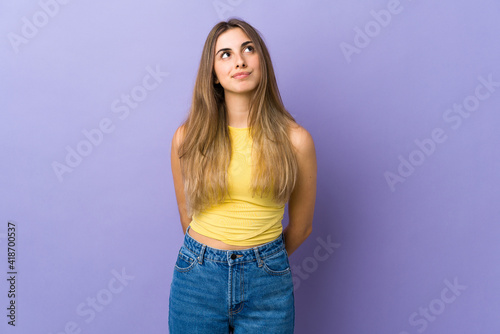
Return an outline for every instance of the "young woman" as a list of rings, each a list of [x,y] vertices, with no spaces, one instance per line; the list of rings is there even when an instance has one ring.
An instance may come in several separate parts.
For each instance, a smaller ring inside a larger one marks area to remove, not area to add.
[[[170,291],[169,308],[169,329],[171,334],[201,333],[205,334],[236,333],[293,333],[295,314],[292,276],[288,258],[311,234],[316,192],[317,165],[313,140],[309,132],[299,125],[284,107],[279,92],[269,53],[257,30],[242,20],[232,19],[214,26],[205,42],[194,90],[191,108],[186,120],[176,131],[172,139],[171,164],[177,201],[184,235],[184,243],[179,250]],[[283,231],[282,222],[285,205],[288,201],[289,223]]]

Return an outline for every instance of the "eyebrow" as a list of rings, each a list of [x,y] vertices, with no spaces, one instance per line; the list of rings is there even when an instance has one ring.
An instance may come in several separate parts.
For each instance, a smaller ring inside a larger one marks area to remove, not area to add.
[[[243,42],[241,45],[241,47],[243,47],[254,42],[250,41],[245,41],[247,42]],[[224,49],[219,49],[221,50],[217,51],[216,56],[219,52],[224,51],[231,51],[231,49],[229,48],[222,48]]]

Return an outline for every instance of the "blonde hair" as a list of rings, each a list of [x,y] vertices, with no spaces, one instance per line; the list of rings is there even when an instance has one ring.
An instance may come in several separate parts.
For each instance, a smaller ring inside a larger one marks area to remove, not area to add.
[[[229,29],[239,28],[243,30],[254,44],[260,60],[261,79],[251,99],[248,124],[253,143],[252,150],[253,163],[257,167],[252,169],[251,184],[252,198],[259,190],[261,197],[270,194],[279,206],[287,203],[295,186],[298,170],[298,166],[294,149],[289,136],[290,127],[296,124],[295,120],[285,108],[280,95],[269,53],[258,31],[249,24],[241,20],[235,18],[217,23],[210,32],[205,42],[194,88],[190,111],[182,125],[184,129],[184,139],[179,148],[179,152],[188,216],[190,217],[208,207],[220,203],[228,193],[227,172],[231,157],[231,140],[228,128],[223,86],[215,83],[214,60],[216,43],[219,36]]]

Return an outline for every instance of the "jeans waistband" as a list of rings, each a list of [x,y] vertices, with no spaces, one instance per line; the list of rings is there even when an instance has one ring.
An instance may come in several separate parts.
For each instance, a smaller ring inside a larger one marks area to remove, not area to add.
[[[199,262],[202,263],[204,259],[208,259],[219,262],[226,262],[230,264],[234,264],[253,261],[257,261],[260,267],[262,264],[261,260],[274,254],[284,249],[285,247],[284,236],[282,232],[279,237],[272,241],[264,244],[246,249],[238,250],[224,250],[210,247],[197,241],[190,236],[188,232],[190,227],[188,226],[185,234],[184,245],[186,248],[197,256]]]

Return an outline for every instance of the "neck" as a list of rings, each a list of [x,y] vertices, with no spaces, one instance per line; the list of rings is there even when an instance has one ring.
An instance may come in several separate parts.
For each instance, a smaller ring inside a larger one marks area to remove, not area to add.
[[[241,128],[248,127],[249,105],[250,105],[251,93],[243,94],[238,94],[226,92],[225,97],[225,101],[228,119],[228,125]]]

